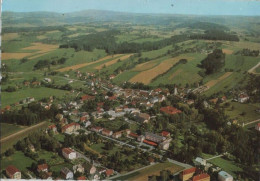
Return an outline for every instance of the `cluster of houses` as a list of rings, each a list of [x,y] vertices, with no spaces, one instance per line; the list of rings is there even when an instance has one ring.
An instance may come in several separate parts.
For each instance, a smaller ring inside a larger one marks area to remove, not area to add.
[[[210,181],[210,175],[207,175],[209,174],[203,172],[199,169],[195,167],[191,167],[193,168],[186,169],[182,171],[179,175],[179,179],[182,181]],[[231,175],[224,171],[220,171],[219,173],[218,171],[218,181],[233,181],[233,177]]]

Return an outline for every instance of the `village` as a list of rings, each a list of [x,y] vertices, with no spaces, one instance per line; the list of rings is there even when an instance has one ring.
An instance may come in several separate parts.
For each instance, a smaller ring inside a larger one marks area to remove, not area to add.
[[[220,168],[209,163],[205,159],[198,157],[193,160],[193,164],[182,163],[169,156],[169,150],[175,149],[177,136],[173,137],[174,133],[171,127],[187,120],[193,119],[194,107],[198,100],[196,97],[197,90],[174,87],[171,92],[166,88],[158,88],[151,90],[147,90],[128,88],[122,88],[111,83],[115,75],[111,75],[107,80],[101,80],[101,78],[95,78],[95,74],[87,74],[82,80],[82,73],[79,71],[75,71],[75,77],[82,81],[85,81],[89,94],[85,94],[77,90],[70,90],[71,94],[75,95],[64,100],[51,97],[40,101],[36,100],[32,97],[28,97],[13,105],[7,106],[1,110],[2,114],[13,109],[17,106],[24,105],[32,103],[42,105],[40,106],[49,111],[54,104],[59,111],[52,120],[48,121],[48,128],[41,131],[54,139],[58,138],[58,145],[56,149],[64,160],[64,163],[69,163],[69,168],[65,166],[52,173],[53,169],[49,169],[50,165],[46,160],[38,160],[38,165],[35,165],[35,169],[29,168],[30,172],[21,174],[21,172],[16,165],[10,165],[6,168],[4,177],[15,179],[21,179],[26,175],[32,178],[51,179],[86,180],[115,179],[125,174],[130,171],[158,163],[169,161],[183,168],[173,174],[175,180],[180,180],[207,181],[211,180],[212,173],[217,174],[220,181],[229,181],[234,180],[232,176]],[[213,107],[217,104],[224,104],[228,101],[226,96],[200,101],[205,108]],[[242,104],[247,102],[250,98],[245,91],[236,92],[236,96],[228,99]],[[31,82],[25,81],[23,86],[41,86],[44,84],[51,84],[52,78],[46,77],[41,82],[37,81]],[[34,144],[32,144],[29,137],[26,142],[27,148],[23,148],[33,154],[38,154]],[[122,159],[117,162],[126,165],[118,170],[118,166],[107,163],[108,159]],[[244,124],[235,120],[230,120],[226,125],[233,125],[244,126]],[[96,150],[94,145],[103,144],[102,152]],[[260,125],[256,123],[255,129],[260,132]],[[102,157],[107,154],[106,162]],[[223,156],[228,153],[225,152],[218,155]],[[131,160],[127,159],[127,155],[131,157]],[[118,150],[114,153],[114,147]],[[127,153],[120,152],[121,149]],[[69,74],[64,76],[68,78]],[[169,119],[166,121],[160,119],[162,119]]]

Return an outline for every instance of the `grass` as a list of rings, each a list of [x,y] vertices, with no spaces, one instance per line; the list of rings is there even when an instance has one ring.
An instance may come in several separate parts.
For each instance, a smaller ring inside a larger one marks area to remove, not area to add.
[[[103,120],[103,119],[99,121],[98,120],[98,124],[103,127],[110,130],[114,131],[114,132],[119,130],[122,125],[126,124],[126,122],[122,120],[118,119],[112,120],[113,121],[107,120]]]
[[[175,173],[183,169],[183,167],[181,167],[170,162],[166,162],[157,164],[154,165],[139,171],[132,173],[128,175],[116,178],[116,180],[136,180],[140,181],[144,180],[148,180],[148,176],[155,175],[159,175],[161,170],[169,170],[173,173]]]
[[[33,162],[36,162],[30,158],[25,156],[23,152],[19,151],[17,151],[12,155],[3,159],[1,159],[1,164],[0,162],[1,168],[1,170],[6,168],[6,167],[10,165],[14,165],[16,167],[20,170],[22,171],[26,171],[28,167],[30,167]]]
[[[53,136],[58,140],[58,141],[63,143],[65,138],[65,135],[61,134],[57,134]]]
[[[12,134],[21,130],[25,128],[25,126],[21,126],[12,124],[4,123],[0,123],[1,134],[1,138]]]
[[[236,172],[241,171],[243,170],[241,168],[237,166],[235,162],[224,159],[220,157],[218,158],[216,158],[208,161],[208,162],[213,164],[221,168],[225,171],[230,174],[236,178]],[[203,154],[202,157],[204,158],[208,158],[213,156],[208,154],[207,154]]]
[[[260,104],[244,104],[236,102],[230,102],[230,107],[225,109],[225,113],[232,119],[236,119],[240,122],[238,123],[245,123],[259,119],[260,119],[260,114],[255,111],[257,109],[259,109],[260,105]],[[243,112],[247,113],[244,116],[240,115]],[[231,108],[233,105],[234,109],[232,110]]]
[[[42,151],[36,152],[40,155],[39,156],[38,160],[42,159],[46,160],[46,163],[50,166],[51,166],[64,163],[64,159],[58,155],[58,154],[54,152],[49,152],[44,150],[40,150]]]
[[[139,72],[130,71],[126,71],[116,76],[112,81],[114,83],[119,84],[129,80],[133,77],[139,73]]]
[[[33,97],[37,100],[47,97],[53,96],[60,97],[69,92],[67,91],[61,90],[49,88],[41,87],[37,88],[28,88],[16,91],[17,92],[8,93],[10,92],[2,92],[1,98],[2,98],[1,102],[3,107],[13,104],[22,100],[27,97]]]
[[[63,164],[58,164],[54,166],[51,166],[50,169],[52,171],[60,173],[60,170],[65,167],[70,168],[68,169],[72,169],[73,165],[70,163],[61,163]]]

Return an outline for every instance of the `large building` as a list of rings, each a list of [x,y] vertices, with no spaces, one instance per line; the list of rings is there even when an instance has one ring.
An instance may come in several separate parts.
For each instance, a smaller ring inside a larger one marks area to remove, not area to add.
[[[80,125],[77,123],[73,122],[73,123],[68,124],[62,127],[62,133],[65,133],[70,134],[80,129]]]
[[[168,107],[164,107],[160,108],[160,111],[166,114],[174,115],[175,114],[181,113],[183,111],[181,111],[176,108],[171,106],[166,106]]]
[[[145,134],[145,139],[158,143],[159,143],[163,141],[167,139],[166,138],[162,136],[155,134],[147,132]]]
[[[20,170],[18,170],[15,166],[11,165],[9,165],[6,169],[6,173],[9,178],[14,179],[21,179],[21,174]]]
[[[76,152],[72,149],[70,148],[63,148],[62,150],[62,154],[65,158],[70,159],[75,159],[77,156]]]
[[[181,180],[182,181],[186,181],[193,177],[193,175],[194,175],[196,171],[196,167],[192,167],[192,168],[187,169],[181,172],[179,176]]]

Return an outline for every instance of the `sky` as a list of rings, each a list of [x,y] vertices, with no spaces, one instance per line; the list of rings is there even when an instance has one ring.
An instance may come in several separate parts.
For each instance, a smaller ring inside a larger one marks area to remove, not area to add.
[[[47,11],[63,13],[73,12],[78,11],[90,9],[103,10],[108,10],[124,12],[143,13],[154,13],[177,14],[186,14],[209,15],[231,15],[260,16],[260,0],[3,0],[2,11],[28,12],[39,11]]]

